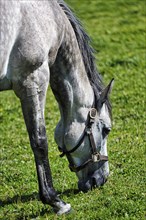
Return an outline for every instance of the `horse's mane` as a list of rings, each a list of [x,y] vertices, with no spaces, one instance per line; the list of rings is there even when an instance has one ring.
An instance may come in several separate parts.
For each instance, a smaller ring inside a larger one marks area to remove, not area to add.
[[[101,77],[98,72],[96,67],[95,60],[95,52],[92,46],[91,45],[91,40],[90,38],[85,31],[81,23],[77,17],[75,16],[73,12],[66,3],[62,0],[57,0],[58,2],[58,3],[63,10],[69,20],[74,31],[76,36],[83,60],[86,72],[89,79],[91,85],[94,91],[95,96],[98,100],[99,96],[98,94],[104,89],[104,86]],[[109,100],[107,100],[106,104],[107,104],[110,114],[111,112],[111,106]]]

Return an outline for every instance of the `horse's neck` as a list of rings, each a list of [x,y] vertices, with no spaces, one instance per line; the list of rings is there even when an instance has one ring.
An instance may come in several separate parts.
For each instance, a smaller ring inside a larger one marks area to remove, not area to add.
[[[93,100],[93,91],[86,73],[80,50],[79,49],[77,41],[73,30],[69,31],[67,28],[64,33],[64,38],[62,44],[60,48],[54,65],[51,69],[51,86],[58,102],[60,107],[61,112],[61,116],[63,117],[65,121],[77,119],[78,120],[85,120],[88,110],[92,106]]]

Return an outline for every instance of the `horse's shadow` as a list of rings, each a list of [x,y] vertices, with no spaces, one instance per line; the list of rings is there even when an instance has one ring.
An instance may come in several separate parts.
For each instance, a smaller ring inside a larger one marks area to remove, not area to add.
[[[68,189],[63,192],[58,192],[58,194],[63,195],[65,195],[69,197],[73,195],[77,195],[80,191],[77,189]]]
[[[39,197],[37,193],[31,193],[33,194],[25,195],[21,195],[23,196],[17,195],[14,196],[14,197],[6,199],[7,200],[0,200],[0,206],[3,207],[6,205],[10,205],[18,202],[19,201],[23,203],[38,199],[39,199]]]
[[[34,200],[40,200],[39,197],[38,193],[36,192],[34,192],[34,193],[26,195],[21,195],[23,196],[17,195],[11,198],[9,198],[5,200],[0,200],[0,206],[3,207],[7,205],[12,205],[10,204],[18,203],[19,200],[22,203],[28,202]],[[65,195],[69,197],[73,195],[75,195],[79,193],[79,190],[75,189],[68,189],[63,192],[58,192],[59,195]]]
[[[31,193],[33,194],[25,195],[21,195],[23,196],[17,195],[4,201],[0,200],[0,206],[3,207],[8,205],[12,205],[19,202],[18,201],[22,202],[20,203],[24,203],[34,200],[39,200],[39,198],[38,193]],[[45,207],[40,211],[38,212],[40,213],[30,214],[32,215],[25,214],[25,215],[24,217],[24,213],[23,213],[16,217],[18,218],[15,219],[20,220],[25,218],[26,219],[30,218],[28,219],[30,219],[38,217],[39,214],[39,216],[43,216],[47,213],[51,213],[53,211],[50,209],[47,208],[49,207]]]
[[[24,203],[34,200],[40,200],[39,197],[38,193],[36,192],[33,193],[28,195],[21,195],[23,196],[17,195],[11,198],[9,198],[3,201],[4,200],[0,200],[0,207],[4,207],[5,206],[14,204],[19,202]],[[73,195],[75,195],[79,193],[79,190],[75,189],[69,189],[62,192],[58,192],[59,195],[65,195],[69,197]],[[39,210],[39,216],[44,216],[47,212],[47,214],[52,213],[53,213],[53,209],[48,209],[49,205],[45,206],[44,207],[40,212]],[[38,213],[34,213],[36,214],[29,215],[29,218],[36,218],[38,215]],[[18,220],[23,218],[22,217],[21,214],[18,219]],[[25,217],[27,218],[28,216],[26,215]],[[24,216],[23,217],[24,219]]]

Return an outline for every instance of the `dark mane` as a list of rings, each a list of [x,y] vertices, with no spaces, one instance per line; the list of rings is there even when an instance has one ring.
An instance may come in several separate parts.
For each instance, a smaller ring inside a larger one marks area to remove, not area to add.
[[[85,68],[87,74],[91,85],[94,91],[95,96],[98,101],[99,98],[99,94],[104,88],[104,86],[101,77],[98,72],[96,67],[95,62],[94,50],[91,45],[91,40],[90,38],[85,31],[81,23],[77,17],[75,16],[73,12],[63,0],[58,0],[58,2],[60,6],[61,7],[68,18],[71,24],[76,36],[76,38],[78,42],[79,48],[81,52]],[[109,100],[107,100],[106,104],[107,104],[110,114],[111,112],[111,106]]]

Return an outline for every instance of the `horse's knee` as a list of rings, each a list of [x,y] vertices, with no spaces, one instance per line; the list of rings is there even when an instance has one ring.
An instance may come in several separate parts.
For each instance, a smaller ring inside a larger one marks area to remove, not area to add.
[[[48,147],[47,138],[46,136],[44,137],[36,137],[32,139],[34,140],[31,140],[31,146],[34,153],[35,157],[42,158],[47,156],[48,152]]]

